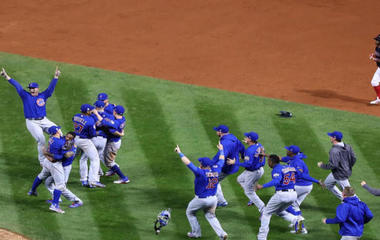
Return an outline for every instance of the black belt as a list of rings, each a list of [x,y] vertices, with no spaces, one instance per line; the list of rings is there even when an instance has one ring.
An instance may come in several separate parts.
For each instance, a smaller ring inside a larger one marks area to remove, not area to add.
[[[295,190],[293,189],[283,189],[282,190],[278,190],[278,191],[287,192],[291,192]]]
[[[79,138],[84,139],[89,139],[91,138],[79,136]]]
[[[29,120],[41,120],[45,118],[43,117],[39,118],[26,118]]]

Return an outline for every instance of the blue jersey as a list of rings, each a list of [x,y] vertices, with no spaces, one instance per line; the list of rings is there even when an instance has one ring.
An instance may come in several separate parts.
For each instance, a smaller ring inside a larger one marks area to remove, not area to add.
[[[54,159],[54,160],[61,161],[63,160],[64,151],[63,149],[65,142],[65,140],[61,138],[50,137],[48,143],[48,152],[52,154]]]
[[[343,236],[356,236],[360,237],[363,233],[364,224],[368,223],[373,217],[372,213],[366,204],[358,199],[356,196],[344,198],[342,203],[337,207],[336,212],[336,217],[332,219],[326,219],[326,224],[340,224],[340,229],[339,234]]]
[[[85,138],[89,139],[96,136],[96,130],[95,123],[94,119],[90,116],[82,114],[76,114],[72,119],[74,126],[75,134],[81,138]]]
[[[209,196],[213,196],[216,194],[217,188],[219,181],[219,175],[221,171],[221,168],[224,163],[224,160],[219,160],[216,164],[210,167],[210,169],[202,169],[198,167],[197,167],[192,163],[189,164],[188,167],[194,174],[195,176],[194,185],[195,195],[196,195],[200,198],[205,198]]]
[[[64,157],[62,163],[62,165],[63,167],[71,165],[75,157],[76,151],[77,151],[77,147],[75,145],[69,150],[64,150],[63,153],[66,154],[68,152],[74,152],[74,155],[68,158]]]
[[[302,159],[302,155],[301,155],[298,154],[293,157],[289,157],[289,165],[294,167],[297,171],[296,180],[296,185],[299,186],[308,186],[312,184],[313,182],[318,183],[319,181],[313,178],[309,175],[309,171],[307,166],[305,162]]]
[[[272,174],[272,181],[269,182],[263,185],[263,188],[267,188],[270,187],[275,186],[276,191],[290,189],[294,189],[294,186],[296,182],[296,175],[297,173],[295,168],[291,166],[287,165],[284,165],[278,164],[273,167]]]
[[[96,127],[96,136],[100,136],[106,138],[107,138],[107,132],[106,134],[107,128],[101,124],[97,126]],[[113,116],[110,116],[108,113],[104,112],[98,112],[100,116],[104,119],[106,118],[109,119],[113,118]],[[96,122],[99,120],[95,114],[91,114],[91,116],[94,120]]]
[[[260,143],[256,143],[256,144],[249,146],[245,151],[244,162],[240,162],[239,165],[243,167],[247,170],[250,171],[254,171],[264,166],[265,164],[265,155],[264,157],[265,152],[264,148]]]
[[[113,104],[108,104],[104,109],[105,112],[110,115],[113,115],[113,111],[115,107],[115,105]]]
[[[24,90],[20,84],[15,80],[10,78],[9,83],[11,84],[15,87],[17,92],[21,98],[21,99],[23,103],[24,117],[27,118],[42,118],[46,116],[46,103],[47,99],[51,96],[54,90],[58,80],[59,79],[53,78],[49,85],[49,86],[45,91],[41,92],[36,96],[32,96],[28,91]]]
[[[122,138],[113,134],[116,132],[116,131],[120,133],[122,132],[125,127],[126,121],[125,117],[124,116],[120,119],[117,119],[113,116],[109,116],[108,118],[104,118],[102,122],[102,125],[108,128],[107,129],[106,133],[107,135],[107,140],[111,142],[116,142],[120,140]]]
[[[225,158],[236,159],[235,164],[231,165],[224,164],[222,168],[222,172],[228,174],[232,174],[238,171],[239,169],[239,153],[243,159],[244,155],[245,148],[244,146],[239,139],[232,134],[228,134],[226,135],[225,135],[220,138],[220,142],[223,146]],[[219,159],[220,152],[218,151],[216,155],[213,158],[214,162],[216,163]]]

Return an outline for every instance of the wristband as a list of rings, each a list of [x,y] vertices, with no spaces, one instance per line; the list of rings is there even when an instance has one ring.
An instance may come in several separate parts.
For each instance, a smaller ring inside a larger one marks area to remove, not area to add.
[[[180,158],[181,158],[185,156],[181,151],[179,154]]]

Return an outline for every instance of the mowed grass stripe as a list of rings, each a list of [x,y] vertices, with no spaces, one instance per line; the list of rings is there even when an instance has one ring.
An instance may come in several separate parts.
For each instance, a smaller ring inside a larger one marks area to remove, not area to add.
[[[130,222],[126,227],[124,220],[126,218],[133,219],[128,215],[128,211],[123,203],[125,202],[126,189],[122,188],[125,186],[112,186],[114,179],[108,178],[106,179],[102,178],[101,181],[108,186],[104,189],[92,189],[81,187],[79,181],[80,176],[73,173],[72,179],[80,189],[77,190],[78,194],[83,195],[85,193],[84,204],[83,208],[91,208],[87,210],[90,215],[86,215],[87,217],[92,216],[86,224],[94,231],[90,233],[93,234],[100,239],[120,239],[124,238],[127,232],[134,235],[135,239],[139,239],[133,222]],[[97,92],[91,90],[84,82],[85,78],[88,73],[84,71],[76,74],[66,73],[62,82],[64,81],[59,92],[57,92],[58,103],[64,117],[63,122],[66,130],[73,130],[72,118],[75,113],[80,113],[80,106],[85,103],[91,104],[96,101]],[[112,207],[114,211],[113,217],[115,219],[111,222],[108,215],[102,214],[107,211]],[[104,200],[109,198],[112,199],[112,205],[105,204]],[[96,72],[94,72],[92,77],[96,79]],[[78,172],[78,167],[72,170]],[[79,162],[80,155],[76,158]],[[91,163],[89,159],[87,163]]]
[[[25,121],[22,110],[22,102],[15,89],[7,82],[3,80],[4,87],[8,91],[3,91],[2,95],[4,98],[3,103],[0,107],[1,111],[7,113],[2,116],[0,120],[1,129],[0,134],[1,139],[0,144],[7,151],[1,153],[2,161],[6,167],[6,171],[10,184],[9,188],[12,194],[12,199],[17,207],[17,212],[9,212],[8,208],[1,209],[11,215],[17,214],[19,222],[17,228],[21,233],[36,239],[41,238],[47,239],[52,238],[59,239],[63,239],[60,230],[59,221],[57,218],[63,217],[52,213],[48,208],[49,207],[44,201],[48,198],[41,194],[35,198],[27,195],[34,179],[41,170],[37,157],[37,148],[36,143],[26,128]],[[27,84],[22,80],[26,76],[21,76],[10,69],[9,74],[17,80],[24,86]],[[7,111],[7,106],[15,106],[16,110],[11,112]],[[40,231],[45,228],[44,235],[40,237]],[[25,224],[26,220],[30,221],[30,224]],[[8,126],[11,123],[13,127]]]
[[[313,159],[328,159],[328,155],[325,154],[325,150],[321,144],[317,140],[317,138],[310,126],[308,122],[301,117],[297,117],[292,119],[281,119],[276,116],[274,116],[272,120],[274,125],[276,128],[285,145],[283,146],[298,145],[300,149],[309,157],[304,160],[308,167],[310,175],[315,178],[320,179],[325,175],[329,174],[329,171],[318,171]],[[318,213],[321,217],[335,211],[330,205],[326,205],[326,195],[330,195],[331,201],[335,201],[338,205],[339,200],[332,195],[328,190],[324,190],[317,185],[313,183],[313,189],[307,198],[312,198],[315,202],[315,206],[308,205],[306,200],[301,206],[301,210],[305,213],[309,211],[313,212],[314,216]],[[299,134],[301,129],[308,133],[307,136]],[[286,150],[284,149],[281,156],[286,156]],[[313,229],[313,231],[323,230],[322,229]],[[330,230],[334,229],[330,224]]]
[[[130,119],[132,119],[134,129],[137,135],[137,140],[142,148],[145,157],[149,162],[149,166],[153,175],[153,179],[156,183],[157,188],[154,193],[150,191],[150,194],[159,195],[165,204],[173,209],[172,217],[177,220],[172,222],[176,230],[176,238],[183,239],[188,229],[187,224],[179,224],[186,222],[186,218],[183,213],[183,203],[192,198],[193,194],[188,191],[182,190],[188,187],[188,182],[183,180],[183,176],[188,173],[188,169],[178,160],[178,156],[173,153],[175,142],[171,133],[172,129],[166,122],[161,106],[157,97],[154,92],[147,91],[129,88],[124,90],[125,101],[128,105],[128,114]]]
[[[211,99],[205,96],[198,96],[195,102],[196,108],[201,121],[206,132],[210,143],[215,146],[218,143],[219,139],[213,127],[223,124],[228,126],[230,128],[230,132],[240,139],[243,134],[239,127],[237,117],[235,116],[235,112],[233,108],[227,104],[218,103]],[[229,202],[229,206],[226,208],[218,208],[218,211],[222,217],[222,212],[227,212],[228,217],[232,215],[232,211],[236,211],[235,214],[238,214],[238,218],[242,227],[244,225],[244,232],[252,234],[257,232],[257,227],[250,223],[258,220],[258,211],[254,208],[248,208],[247,206],[248,198],[244,195],[243,190],[236,180],[238,175],[242,172],[241,168],[239,172],[229,176],[221,182],[221,184],[225,199]],[[216,149],[210,157],[211,158],[216,154],[217,150]],[[232,207],[238,207],[235,209]]]

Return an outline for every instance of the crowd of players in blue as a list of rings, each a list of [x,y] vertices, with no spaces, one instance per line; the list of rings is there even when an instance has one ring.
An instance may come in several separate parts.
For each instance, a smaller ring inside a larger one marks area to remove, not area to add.
[[[50,205],[49,209],[59,213],[64,213],[60,206],[61,195],[72,202],[69,208],[76,208],[83,205],[83,201],[68,189],[66,186],[70,173],[73,160],[77,153],[77,148],[82,151],[83,160],[80,166],[81,181],[83,186],[88,188],[105,187],[100,181],[100,176],[111,176],[117,174],[120,178],[114,181],[115,184],[125,184],[130,182],[129,178],[122,172],[119,166],[115,161],[116,156],[121,144],[121,139],[124,135],[124,131],[126,119],[123,115],[125,111],[123,106],[109,103],[107,93],[99,93],[93,107],[91,104],[83,104],[80,108],[80,113],[74,115],[72,119],[74,130],[64,135],[61,130],[61,127],[49,120],[46,116],[46,104],[47,100],[53,93],[59,77],[61,73],[57,66],[53,79],[45,91],[40,92],[38,83],[29,83],[27,87],[29,91],[24,90],[22,86],[15,80],[10,77],[3,67],[1,74],[10,84],[14,86],[23,103],[24,116],[26,120],[26,125],[28,130],[35,139],[37,143],[38,157],[42,170],[34,180],[28,195],[33,196],[37,196],[37,188],[44,180],[46,186],[52,195],[52,199],[47,201]],[[109,170],[104,174],[99,163],[102,162]],[[46,146],[44,132],[48,133],[50,137]],[[89,159],[90,163],[88,168],[87,159]]]
[[[342,142],[343,133],[335,131],[328,134],[333,145],[328,164],[318,163],[319,167],[331,170],[331,174],[323,182],[310,176],[308,168],[304,160],[308,157],[296,145],[286,146],[286,156],[267,155],[263,146],[258,142],[259,136],[256,132],[245,132],[243,142],[247,144],[247,149],[240,140],[230,132],[228,126],[220,125],[214,128],[219,138],[218,151],[212,159],[204,157],[198,159],[200,164],[197,168],[182,152],[178,145],[175,149],[183,163],[194,173],[195,197],[188,205],[186,212],[191,228],[187,235],[190,238],[201,238],[201,229],[196,216],[197,211],[203,210],[208,221],[220,239],[226,240],[229,236],[223,229],[215,214],[215,208],[229,206],[224,197],[220,182],[227,177],[238,172],[241,166],[244,170],[237,179],[249,201],[248,205],[255,205],[260,213],[261,225],[258,232],[257,240],[266,240],[269,232],[270,217],[275,213],[290,222],[291,232],[298,234],[307,234],[300,206],[302,202],[311,191],[313,183],[325,186],[343,202],[337,208],[336,218],[322,220],[324,224],[340,224],[340,232],[343,240],[358,239],[362,236],[364,224],[370,221],[373,216],[367,205],[359,200],[348,181],[356,158],[350,146]],[[64,213],[60,206],[61,195],[71,201],[70,209],[83,206],[82,200],[69,190],[66,186],[70,173],[73,160],[77,153],[77,149],[81,149],[80,172],[82,185],[89,188],[106,187],[99,181],[102,175],[110,176],[117,174],[120,178],[114,181],[115,184],[124,184],[130,181],[114,160],[121,145],[121,139],[124,135],[125,121],[123,106],[110,104],[106,93],[99,93],[94,105],[84,104],[80,107],[80,112],[72,117],[74,130],[64,135],[60,127],[46,118],[46,101],[53,93],[61,73],[57,66],[53,79],[47,89],[40,93],[38,83],[30,83],[27,87],[29,91],[24,90],[22,86],[2,69],[0,74],[15,88],[23,103],[27,128],[37,143],[38,157],[42,170],[35,179],[28,194],[37,197],[37,187],[44,181],[52,196],[49,209],[59,213]],[[266,205],[255,192],[261,189],[275,187],[275,192]],[[262,185],[257,183],[263,175],[266,161],[271,169],[272,180]],[[45,144],[44,131],[50,135],[47,147]],[[109,170],[104,174],[100,166],[101,161]],[[335,185],[337,184],[343,189],[342,193]],[[341,170],[338,166],[341,162],[344,166]],[[87,159],[91,161],[88,169]]]
[[[258,141],[259,135],[255,132],[248,132],[244,134],[244,141],[248,146],[246,150],[238,138],[229,132],[228,126],[220,125],[214,128],[219,137],[218,150],[213,159],[205,157],[199,158],[200,166],[196,167],[182,152],[178,145],[175,149],[182,161],[195,175],[194,185],[195,189],[195,197],[188,205],[186,212],[191,228],[187,235],[190,238],[201,238],[201,229],[196,217],[197,211],[203,210],[207,219],[219,238],[224,240],[228,238],[228,234],[224,231],[216,217],[215,213],[216,207],[224,207],[228,205],[221,191],[220,181],[226,177],[237,172],[239,167],[245,168],[237,179],[249,201],[248,205],[255,205],[259,211],[261,224],[257,236],[257,240],[267,240],[271,216],[275,214],[290,222],[291,232],[295,234],[307,234],[300,206],[305,197],[311,192],[313,183],[317,184],[324,188],[326,184],[321,180],[317,180],[310,176],[308,168],[304,160],[308,157],[296,145],[286,146],[286,156],[280,157],[274,154],[267,155],[263,147]],[[340,234],[343,240],[360,239],[363,233],[364,224],[371,220],[373,216],[367,205],[356,196],[354,190],[348,183],[337,197],[343,201],[337,208],[336,217],[332,219],[321,219],[324,224],[340,224]],[[332,143],[341,145],[346,157],[354,158],[352,165],[349,165],[350,171],[356,159],[349,146],[341,142],[343,136],[341,132],[335,131],[328,134]],[[266,205],[255,192],[261,189],[275,187],[275,192]],[[271,170],[272,180],[262,185],[257,183],[264,173],[263,169],[266,159]],[[328,163],[326,169],[332,169],[331,177],[330,174],[327,179],[332,178],[338,182],[348,182],[348,179],[340,180],[334,178],[335,169]],[[336,194],[335,184],[327,189]],[[323,167],[322,162],[317,165]]]

